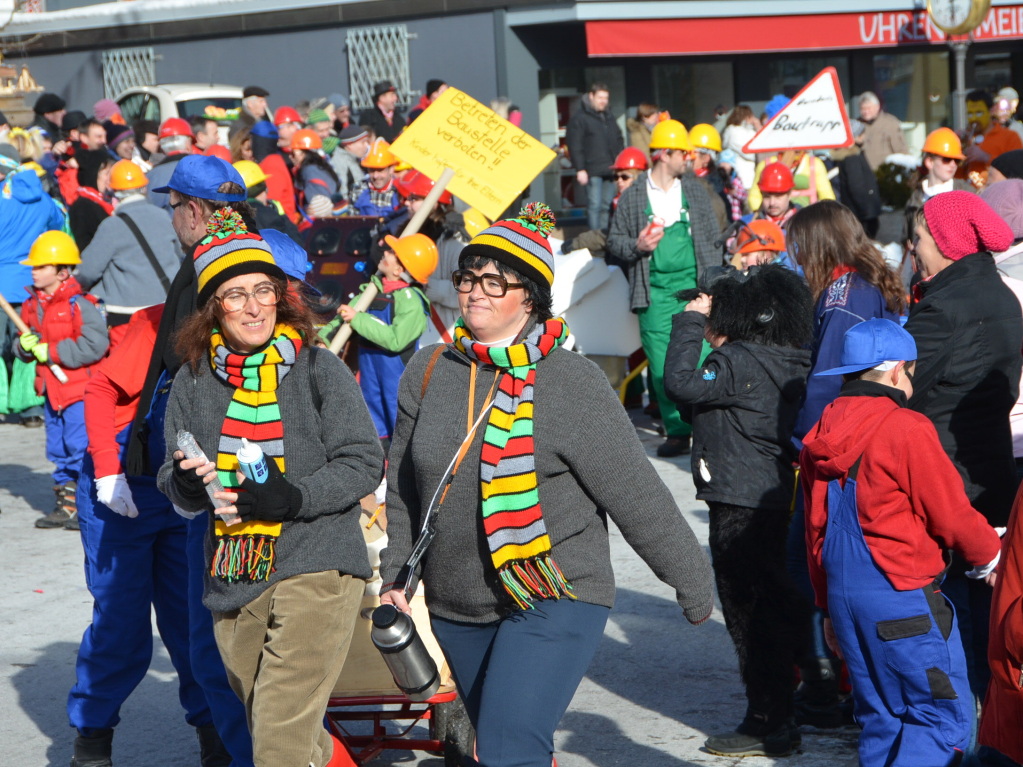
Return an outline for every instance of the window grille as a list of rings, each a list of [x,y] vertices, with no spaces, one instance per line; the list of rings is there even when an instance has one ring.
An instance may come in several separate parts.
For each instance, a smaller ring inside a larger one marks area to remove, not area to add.
[[[373,85],[382,80],[390,80],[397,89],[400,103],[406,105],[411,104],[418,91],[412,91],[410,82],[408,41],[415,36],[409,34],[405,24],[399,24],[351,29],[347,31],[347,42],[350,83],[350,100],[353,111],[360,111],[373,106]]]
[[[155,55],[153,47],[136,47],[110,50],[102,52],[102,62],[104,93],[107,98],[114,98],[126,88],[136,86],[155,85]]]

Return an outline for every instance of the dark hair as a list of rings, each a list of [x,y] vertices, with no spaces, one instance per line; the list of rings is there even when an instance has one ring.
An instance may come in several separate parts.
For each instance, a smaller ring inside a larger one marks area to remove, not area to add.
[[[657,105],[649,102],[641,102],[636,109],[636,119],[641,120],[645,119],[659,112],[660,111]]]
[[[89,128],[96,126],[102,128],[104,127],[101,122],[94,118],[88,118],[77,126],[77,130],[81,133],[87,132]]]
[[[731,341],[743,341],[769,346],[800,349],[806,346],[813,338],[813,303],[809,290],[797,274],[783,266],[775,264],[751,268],[744,280],[737,271],[735,276],[715,282],[708,326],[714,334],[725,336]]]
[[[993,98],[988,91],[981,89],[975,89],[966,94],[965,101],[983,101],[989,110],[993,105]]]
[[[314,150],[303,150],[303,158],[299,167],[303,167],[307,164],[311,164],[316,166],[328,174],[339,187],[340,181],[332,165],[322,156]]]
[[[217,121],[204,115],[193,115],[188,119],[189,125],[193,132],[193,135],[201,130],[205,129],[206,125],[211,122],[215,123]]]
[[[206,304],[188,316],[174,336],[174,346],[183,364],[188,363],[194,372],[198,372],[204,359],[209,360],[210,340],[213,329],[218,326],[220,319],[218,312],[220,304],[215,300],[209,300]],[[286,281],[272,276],[268,279],[277,286],[281,298],[276,307],[277,312],[276,321],[290,326],[296,330],[305,344],[315,337],[314,322],[315,318],[311,310],[297,293],[289,289]]]
[[[114,164],[114,160],[106,149],[98,149],[94,150],[80,149],[75,155],[78,165],[78,172],[77,176],[79,184],[84,187],[97,189],[98,177],[99,173],[103,168]]]
[[[750,107],[744,104],[740,104],[733,108],[726,121],[726,126],[741,126],[747,120],[753,119],[755,115]]]
[[[589,93],[595,93],[599,91],[610,92],[608,85],[604,82],[600,81],[592,82],[589,88]]]
[[[834,279],[834,270],[841,265],[851,267],[866,281],[880,290],[889,311],[900,313],[904,307],[905,301],[900,277],[885,263],[881,254],[867,236],[862,225],[850,209],[834,200],[823,200],[797,211],[787,224],[786,235],[788,249],[802,267],[814,300],[818,300]]]
[[[133,125],[133,129],[137,138],[141,142],[147,134],[159,135],[159,124],[157,121],[149,120],[138,120]]]
[[[510,267],[502,263],[488,257],[471,254],[463,258],[459,257],[459,269],[467,269],[471,270],[480,269],[493,264],[501,275],[510,282],[518,282],[523,284],[526,294],[526,300],[530,305],[530,313],[535,323],[543,322],[553,318],[553,313],[551,304],[552,300],[550,289],[539,284]]]

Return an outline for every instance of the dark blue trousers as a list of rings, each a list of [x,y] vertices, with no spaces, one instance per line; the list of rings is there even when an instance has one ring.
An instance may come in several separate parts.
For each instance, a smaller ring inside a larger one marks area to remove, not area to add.
[[[537,602],[532,610],[518,611],[494,623],[472,624],[449,621],[431,615],[432,629],[453,672],[459,692],[477,735],[477,754],[479,767],[550,767],[554,748],[553,735],[598,647],[610,612],[609,608],[564,598]]]
[[[855,718],[862,728],[859,746],[860,767],[942,767],[959,764],[970,738],[973,706],[965,660],[954,611],[943,595],[933,587],[898,592],[874,563],[860,525],[855,495],[856,480],[849,478],[843,487],[838,479],[830,482],[828,496],[828,520],[823,549],[823,564],[827,573],[829,611],[852,682]]]
[[[205,697],[193,676],[189,659],[187,579],[188,566],[185,553],[185,524],[155,485],[155,479],[146,477],[128,479],[139,516],[133,519],[120,516],[96,500],[91,457],[86,456],[78,483],[77,498],[87,586],[94,599],[93,619],[82,639],[76,662],[76,682],[66,702],[70,725],[83,730],[110,728],[119,723],[119,709],[150,668],[153,650],[151,611],[155,609],[157,628],[178,675],[178,695],[189,725],[200,726],[212,722]]]

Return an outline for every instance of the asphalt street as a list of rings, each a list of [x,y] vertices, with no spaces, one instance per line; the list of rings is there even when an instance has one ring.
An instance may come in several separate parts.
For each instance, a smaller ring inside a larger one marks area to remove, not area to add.
[[[707,734],[730,730],[741,720],[745,707],[732,647],[719,610],[699,628],[686,623],[670,589],[658,581],[612,527],[612,551],[618,582],[617,602],[596,657],[556,735],[558,767],[684,767],[695,765],[759,767],[776,763],[800,767],[844,767],[855,762],[856,730],[819,731],[803,727],[803,750],[785,759],[717,757],[700,750]],[[83,576],[81,545],[76,532],[34,529],[33,521],[53,506],[49,468],[44,456],[44,430],[0,424],[0,531],[4,614],[11,630],[0,646],[0,764],[22,767],[61,766],[69,764],[74,736],[65,714],[66,697],[73,683],[77,647],[91,616],[91,601]],[[118,767],[199,767],[198,747],[177,700],[176,676],[157,636],[151,670],[123,708],[114,739],[114,764]],[[637,416],[637,428],[653,463],[704,546],[709,532],[706,506],[694,498],[687,456],[670,461],[653,455],[660,440],[647,420]],[[419,753],[388,751],[369,764],[443,766],[441,758]]]

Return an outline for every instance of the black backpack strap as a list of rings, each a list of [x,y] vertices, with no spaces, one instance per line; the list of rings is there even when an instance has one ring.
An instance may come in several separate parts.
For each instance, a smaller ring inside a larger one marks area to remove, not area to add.
[[[126,214],[120,214],[119,217],[128,227],[135,237],[143,250],[151,266],[156,273],[163,289],[165,293],[169,292],[171,283],[166,273],[158,261],[151,247],[142,234],[136,223]]]

